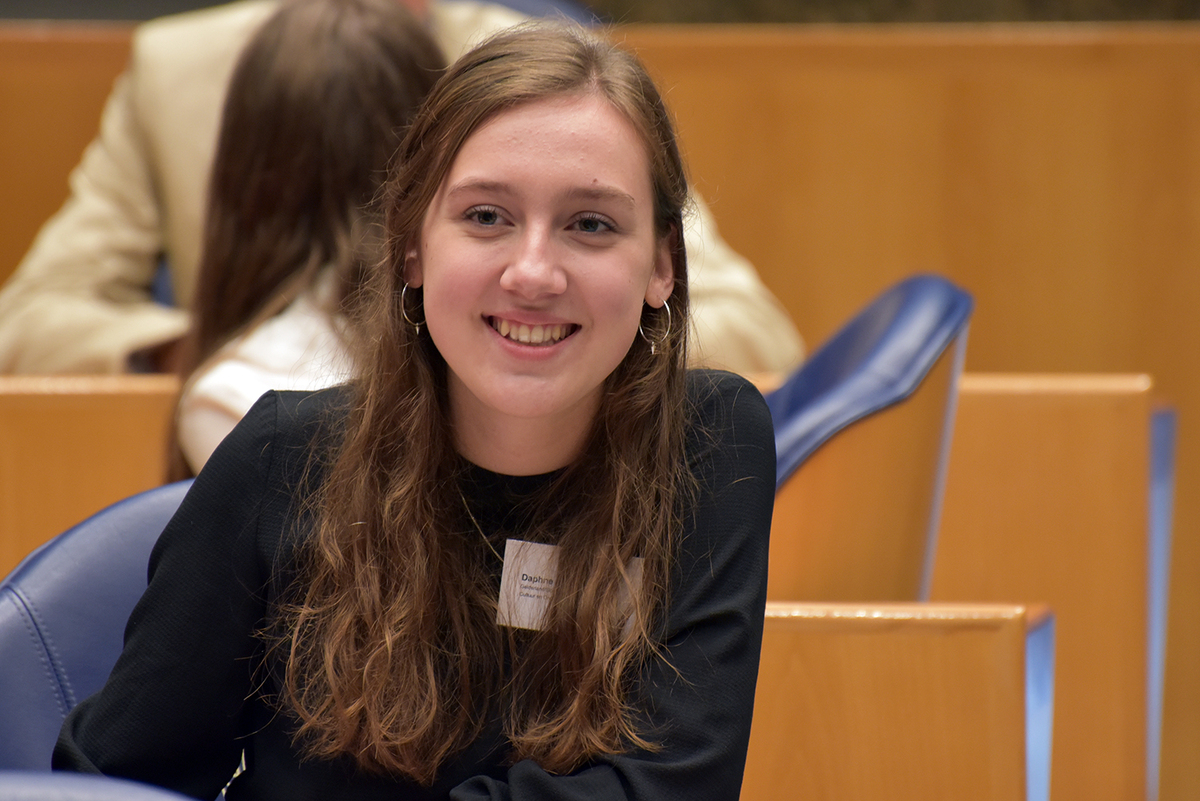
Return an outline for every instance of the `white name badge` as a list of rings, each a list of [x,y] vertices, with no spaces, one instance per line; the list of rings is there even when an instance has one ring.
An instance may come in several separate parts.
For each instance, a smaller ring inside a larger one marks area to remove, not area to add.
[[[540,631],[556,581],[558,558],[558,546],[513,539],[507,539],[505,543],[497,619],[499,625]]]
[[[498,625],[541,631],[557,578],[558,546],[507,538],[505,545],[497,618]],[[634,557],[629,566],[629,576],[634,593],[641,590],[643,559]],[[630,599],[627,593],[622,592],[622,605],[629,605]]]

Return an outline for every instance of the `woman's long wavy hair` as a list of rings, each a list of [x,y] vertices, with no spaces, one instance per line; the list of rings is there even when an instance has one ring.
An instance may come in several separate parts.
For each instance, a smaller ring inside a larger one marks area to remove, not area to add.
[[[386,177],[388,164],[419,104],[445,68],[444,57],[422,24],[397,0],[288,0],[267,20],[248,43],[236,64],[226,96],[210,180],[200,263],[189,331],[183,342],[178,372],[185,381],[228,341],[281,311],[329,268],[333,273],[330,314],[354,308],[367,268],[379,259],[381,212],[371,205]],[[172,444],[170,479],[191,475],[176,442]]]
[[[501,718],[514,760],[531,758],[548,770],[564,774],[601,755],[655,746],[655,733],[642,730],[636,711],[638,680],[649,659],[657,659],[678,532],[692,481],[685,454],[685,367],[688,301],[681,218],[689,192],[671,121],[657,89],[635,57],[584,30],[556,24],[525,25],[492,38],[451,66],[418,113],[400,149],[385,194],[387,255],[373,282],[358,356],[362,365],[338,447],[322,467],[323,480],[315,495],[316,525],[299,558],[300,590],[277,618],[280,645],[287,649],[283,699],[300,722],[297,738],[312,756],[350,755],[366,769],[403,774],[429,784],[444,761],[477,738],[487,719]],[[456,454],[448,412],[446,364],[429,337],[404,320],[423,316],[418,292],[403,293],[406,254],[418,247],[423,218],[462,145],[487,120],[523,104],[554,97],[591,94],[604,98],[630,120],[644,141],[652,175],[656,231],[669,243],[675,270],[670,312],[644,305],[643,331],[605,384],[600,408],[581,454],[523,508],[534,529],[523,536],[559,544],[558,581],[541,631],[503,629],[496,624],[496,584],[486,549],[460,493],[465,461]],[[640,583],[629,574],[635,556],[643,558]]]

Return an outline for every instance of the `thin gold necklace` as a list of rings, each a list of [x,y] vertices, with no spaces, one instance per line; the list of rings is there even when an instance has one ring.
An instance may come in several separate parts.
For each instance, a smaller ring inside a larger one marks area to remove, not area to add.
[[[503,558],[495,548],[488,537],[484,532],[474,516],[464,495],[460,489],[460,497],[467,514],[472,523],[484,542],[487,546],[500,562],[503,562]]]

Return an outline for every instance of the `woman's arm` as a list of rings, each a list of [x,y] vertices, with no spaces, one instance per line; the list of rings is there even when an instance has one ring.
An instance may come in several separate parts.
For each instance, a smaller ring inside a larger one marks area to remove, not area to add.
[[[698,432],[692,460],[702,486],[699,502],[686,524],[668,618],[667,649],[669,665],[657,661],[648,671],[643,709],[650,737],[663,746],[658,752],[635,752],[614,757],[567,776],[551,776],[529,760],[510,767],[505,781],[477,776],[451,791],[453,801],[528,799],[535,801],[737,801],[747,749],[761,641],[766,590],[768,536],[774,497],[775,444],[769,415],[761,396],[748,382],[727,374],[702,372],[691,375],[705,431]]]
[[[251,696],[265,606],[265,590],[257,520],[274,451],[276,408],[273,395],[256,405],[214,456],[211,467],[200,474],[153,550],[150,561],[148,587],[132,613],[126,629],[124,649],[102,691],[78,704],[65,721],[53,758],[53,768],[106,774],[147,782],[200,798],[216,798],[240,760],[244,701]]]

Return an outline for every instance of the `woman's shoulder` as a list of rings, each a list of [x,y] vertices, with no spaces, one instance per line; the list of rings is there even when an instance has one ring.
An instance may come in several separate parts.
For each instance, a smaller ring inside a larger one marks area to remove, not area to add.
[[[743,376],[722,370],[694,369],[687,372],[687,394],[698,421],[705,425],[741,422],[772,430],[769,412],[764,399],[755,385]]]
[[[263,396],[258,405],[268,400],[270,414],[274,416],[274,427],[279,437],[284,440],[300,438],[309,443],[313,436],[321,431],[338,425],[344,420],[351,398],[352,391],[348,384],[340,384],[332,387],[313,390],[274,390]]]
[[[716,463],[742,463],[753,472],[759,471],[761,466],[744,464],[747,459],[762,461],[761,469],[765,470],[768,463],[773,477],[775,455],[773,426],[768,408],[760,392],[750,381],[739,375],[722,371],[701,369],[688,371],[688,397],[692,422],[689,428],[689,462],[701,473],[714,469]]]
[[[350,385],[344,383],[324,388],[297,390],[276,390],[272,393],[280,410],[299,422],[310,422],[332,414],[343,413],[351,399],[352,389]]]
[[[248,459],[259,462],[272,460],[272,456],[306,454],[313,445],[331,441],[338,433],[352,394],[348,386],[339,386],[309,391],[273,390],[266,392],[256,401],[214,452],[206,466],[213,462],[220,464]]]
[[[719,392],[748,386],[754,388],[753,383],[743,376],[726,370],[703,368],[693,368],[686,371],[689,394],[704,393],[711,391]]]

